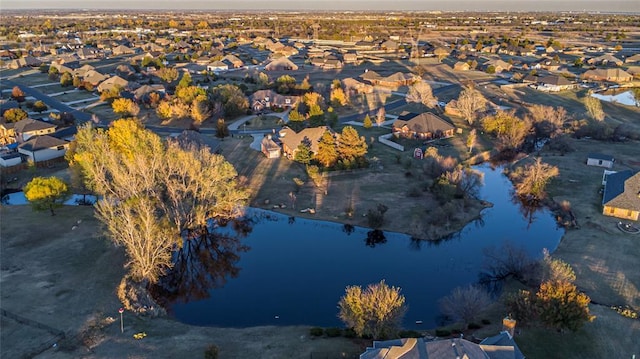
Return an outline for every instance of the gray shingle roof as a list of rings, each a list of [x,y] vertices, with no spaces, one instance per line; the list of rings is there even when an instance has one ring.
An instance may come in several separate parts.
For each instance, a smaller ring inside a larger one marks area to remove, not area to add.
[[[603,197],[603,205],[628,210],[640,211],[640,172],[634,174],[629,170],[608,174]]]
[[[34,137],[18,146],[19,149],[24,149],[24,150],[32,152],[40,150],[52,148],[68,144],[68,142],[64,141],[48,135],[38,136]]]

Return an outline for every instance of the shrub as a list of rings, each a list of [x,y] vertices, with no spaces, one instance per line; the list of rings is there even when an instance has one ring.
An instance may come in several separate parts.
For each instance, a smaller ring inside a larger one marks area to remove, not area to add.
[[[323,336],[324,332],[323,328],[317,327],[312,327],[310,330],[310,335],[314,337],[318,337]]]
[[[342,331],[340,328],[332,327],[333,328],[328,328],[324,331],[327,336],[330,337],[338,337],[342,335]]]
[[[470,329],[478,329],[482,328],[482,325],[473,322],[468,325],[469,330]]]
[[[444,329],[436,329],[435,331],[435,335],[438,337],[446,337],[451,335],[451,331]]]
[[[354,329],[352,328],[348,328],[344,330],[343,334],[345,338],[355,338],[357,335]]]
[[[211,344],[213,345],[210,345],[205,349],[204,356],[205,359],[217,359],[219,355],[219,348],[215,345]]]
[[[399,332],[399,337],[402,338],[422,338],[423,336],[423,334],[417,331],[413,330],[404,330]]]

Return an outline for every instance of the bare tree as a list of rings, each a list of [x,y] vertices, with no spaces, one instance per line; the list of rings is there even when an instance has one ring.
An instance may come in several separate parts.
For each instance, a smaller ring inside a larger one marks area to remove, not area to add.
[[[542,199],[546,196],[545,189],[546,186],[551,179],[559,175],[559,169],[556,167],[543,162],[541,158],[537,158],[535,162],[524,167],[519,167],[512,176],[516,182],[515,189],[519,197],[526,197],[536,201]]]
[[[529,113],[531,118],[531,122],[538,138],[539,137],[554,138],[561,134],[563,125],[567,121],[568,117],[566,110],[562,107],[553,108],[552,106],[546,106],[537,104],[528,108]]]
[[[601,101],[593,96],[587,95],[584,100],[585,102],[585,107],[591,118],[598,121],[603,121],[605,117],[605,114],[602,108]]]
[[[464,325],[464,329],[467,329],[469,324],[477,317],[479,313],[491,303],[491,299],[488,293],[483,289],[478,286],[472,285],[465,287],[458,287],[453,290],[451,294],[441,299],[439,303],[442,312],[447,316],[456,320],[462,321]]]
[[[469,149],[469,153],[472,153],[473,149],[475,146],[477,142],[477,134],[476,129],[472,129],[469,134],[466,141],[466,144]]]
[[[384,107],[380,107],[377,113],[376,118],[376,123],[378,127],[382,126],[386,119],[386,111]]]
[[[478,112],[485,109],[487,104],[486,98],[476,89],[472,87],[466,87],[460,94],[456,102],[456,108],[462,115],[467,121],[470,125],[474,124],[477,118]]]
[[[409,102],[421,103],[427,107],[432,108],[436,106],[437,102],[437,98],[433,94],[431,86],[427,83],[423,81],[418,81],[409,87],[409,90],[405,99]]]

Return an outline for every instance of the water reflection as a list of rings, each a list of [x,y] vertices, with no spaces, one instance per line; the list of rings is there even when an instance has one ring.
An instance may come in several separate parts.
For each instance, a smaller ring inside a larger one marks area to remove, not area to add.
[[[366,245],[372,248],[373,248],[377,245],[379,245],[383,244],[387,242],[384,232],[380,230],[376,229],[377,230],[372,230],[367,232],[367,237],[365,241]]]
[[[350,235],[354,232],[355,228],[353,225],[345,223],[343,226],[342,231],[348,235]]]
[[[174,266],[158,283],[152,291],[157,300],[166,308],[178,302],[184,303],[209,298],[212,289],[223,287],[229,279],[238,277],[241,268],[237,265],[240,259],[240,254],[249,250],[247,245],[242,244],[240,240],[252,232],[252,222],[246,218],[217,224],[221,227],[231,227],[229,231],[212,230],[206,227],[190,233],[184,241],[182,248],[174,254]]]

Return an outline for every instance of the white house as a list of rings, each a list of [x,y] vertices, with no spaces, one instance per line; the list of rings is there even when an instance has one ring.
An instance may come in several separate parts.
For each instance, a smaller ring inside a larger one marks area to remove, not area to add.
[[[605,155],[597,153],[589,153],[588,156],[587,161],[587,165],[591,166],[595,166],[602,167],[610,169],[613,167],[614,161],[615,161],[613,157],[609,155]]]
[[[22,159],[20,154],[16,152],[8,152],[0,154],[0,166],[3,167],[9,167],[13,166],[18,165],[22,162]]]
[[[69,147],[69,143],[48,135],[34,137],[23,143],[18,146],[18,152],[28,157],[32,162],[41,162],[64,156]]]

